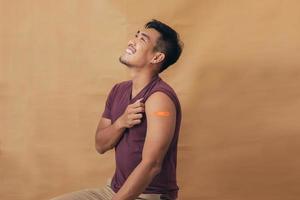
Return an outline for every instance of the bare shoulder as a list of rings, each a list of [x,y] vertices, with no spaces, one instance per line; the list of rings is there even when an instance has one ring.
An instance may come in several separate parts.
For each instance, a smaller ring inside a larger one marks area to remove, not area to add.
[[[153,93],[147,100],[145,103],[145,112],[148,118],[149,117],[153,117],[162,119],[167,117],[168,118],[174,118],[171,116],[176,116],[176,109],[174,103],[170,97],[165,93],[160,91]]]
[[[151,108],[162,108],[160,107],[168,108],[175,107],[173,102],[169,96],[165,93],[160,91],[158,91],[149,96],[149,97],[145,103],[145,105]]]

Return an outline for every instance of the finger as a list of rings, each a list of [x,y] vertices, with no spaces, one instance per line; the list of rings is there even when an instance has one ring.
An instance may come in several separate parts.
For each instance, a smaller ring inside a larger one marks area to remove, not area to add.
[[[144,103],[140,102],[143,98],[140,99],[136,101],[136,102],[132,104],[133,109],[134,108],[142,106],[144,106]]]
[[[136,120],[134,119],[140,119],[144,116],[141,114],[134,114],[132,117],[132,119]]]
[[[138,113],[146,111],[145,110],[145,108],[143,107],[139,107],[132,109],[132,113]]]
[[[133,109],[140,107],[144,107],[146,106],[142,103],[141,103],[135,102],[137,103],[130,104],[127,106],[128,108]]]
[[[132,104],[131,108],[145,107],[146,106],[142,103],[134,103],[136,104]]]
[[[134,104],[137,103],[141,102],[143,99],[143,97],[139,99],[134,102]]]
[[[137,120],[133,120],[132,125],[140,124],[141,122],[141,120],[139,119],[135,119]]]

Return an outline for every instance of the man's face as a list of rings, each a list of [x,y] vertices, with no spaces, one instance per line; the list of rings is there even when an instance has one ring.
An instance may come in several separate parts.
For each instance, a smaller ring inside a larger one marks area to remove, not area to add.
[[[155,48],[156,43],[160,36],[160,33],[154,29],[151,28],[147,29],[143,29],[139,30],[131,40],[129,40],[128,45],[125,51],[121,56],[119,59],[121,63],[125,64],[129,67],[143,67],[151,63],[153,58],[155,55],[154,46]]]

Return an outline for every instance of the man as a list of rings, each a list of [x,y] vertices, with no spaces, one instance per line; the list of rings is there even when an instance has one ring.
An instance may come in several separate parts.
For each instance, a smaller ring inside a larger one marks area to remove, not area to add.
[[[100,200],[104,199],[115,200],[130,200],[141,199],[154,200],[163,199],[176,200],[178,189],[176,178],[177,146],[181,120],[181,109],[179,101],[173,89],[158,76],[162,72],[178,60],[182,50],[182,46],[177,33],[167,25],[157,20],[152,20],[145,25],[143,29],[137,31],[136,35],[129,41],[128,46],[123,54],[120,58],[120,62],[128,67],[131,75],[131,80],[118,83],[114,85],[108,96],[102,117],[98,125],[95,137],[95,145],[98,152],[102,154],[111,149],[115,148],[116,168],[114,175],[104,188],[100,189],[88,189],[64,195],[52,200],[80,200],[91,199]]]

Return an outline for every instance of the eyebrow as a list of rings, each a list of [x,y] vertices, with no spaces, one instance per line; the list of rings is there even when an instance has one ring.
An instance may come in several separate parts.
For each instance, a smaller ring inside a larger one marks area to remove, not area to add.
[[[147,33],[142,32],[139,30],[138,29],[137,34],[141,33],[140,34],[145,37],[150,41],[152,40],[150,38],[149,35],[145,34]]]

